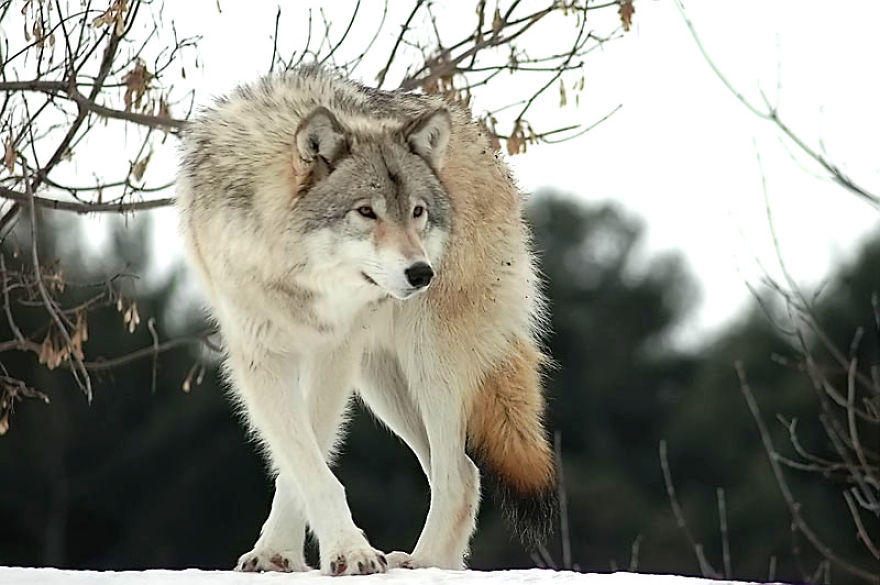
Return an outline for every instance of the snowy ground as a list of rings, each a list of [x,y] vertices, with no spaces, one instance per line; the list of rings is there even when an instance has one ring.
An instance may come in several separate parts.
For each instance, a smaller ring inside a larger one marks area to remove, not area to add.
[[[688,577],[638,574],[620,572],[611,574],[587,574],[536,569],[486,572],[474,571],[448,571],[436,569],[409,570],[395,569],[388,573],[355,577],[323,577],[316,571],[309,573],[267,573],[261,574],[194,570],[175,571],[163,570],[108,572],[0,567],[0,585],[228,585],[285,584],[299,582],[315,585],[325,583],[337,585],[354,581],[359,585],[394,583],[450,584],[481,583],[485,585],[522,585],[526,584],[553,585],[717,585],[725,582]]]

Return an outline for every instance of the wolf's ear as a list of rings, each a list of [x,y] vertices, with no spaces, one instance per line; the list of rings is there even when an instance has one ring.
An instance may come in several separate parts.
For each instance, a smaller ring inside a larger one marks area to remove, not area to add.
[[[447,109],[442,107],[423,115],[409,123],[404,129],[405,141],[413,153],[422,157],[436,170],[440,170],[443,166],[451,131],[451,115]]]
[[[315,162],[328,174],[336,162],[348,152],[348,139],[344,129],[331,112],[326,107],[318,107],[300,122],[295,135],[296,147],[300,158],[309,163]]]

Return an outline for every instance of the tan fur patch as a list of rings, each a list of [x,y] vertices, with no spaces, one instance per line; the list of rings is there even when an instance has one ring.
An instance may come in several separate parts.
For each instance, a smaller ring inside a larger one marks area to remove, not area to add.
[[[476,394],[468,423],[468,435],[472,448],[476,450],[480,457],[516,491],[522,494],[541,492],[551,487],[555,479],[554,464],[551,451],[545,437],[542,422],[544,403],[540,385],[540,366],[543,360],[542,354],[530,344],[521,340],[513,343],[507,358],[492,372],[484,378]]]

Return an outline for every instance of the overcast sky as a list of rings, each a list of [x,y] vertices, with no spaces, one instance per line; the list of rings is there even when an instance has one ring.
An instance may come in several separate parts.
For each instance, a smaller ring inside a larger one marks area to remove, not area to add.
[[[773,271],[777,267],[768,225],[758,155],[767,181],[767,192],[784,258],[795,277],[806,286],[815,285],[830,268],[850,258],[855,246],[878,222],[879,212],[828,181],[770,125],[746,111],[716,78],[697,49],[672,0],[638,0],[633,30],[585,59],[586,89],[579,106],[558,111],[558,92],[553,106],[544,104],[546,119],[592,123],[619,104],[624,106],[607,121],[580,138],[561,144],[536,147],[510,161],[525,191],[554,187],[590,202],[614,201],[646,222],[646,245],[642,259],[657,251],[680,251],[700,283],[700,301],[681,338],[691,342],[716,329],[740,311],[749,298],[745,281],[758,282],[757,259]],[[711,56],[738,89],[758,105],[762,89],[801,137],[817,150],[821,140],[830,158],[873,192],[880,192],[880,84],[876,63],[880,40],[873,27],[880,21],[880,3],[851,0],[834,2],[745,0],[726,2],[689,0],[686,9]],[[199,83],[202,102],[267,71],[276,4],[221,1],[222,14],[217,13],[214,0],[169,4],[166,9],[182,34],[203,34],[199,50],[203,71],[188,74]],[[302,43],[307,2],[284,3],[281,44],[292,49]],[[435,2],[437,16],[450,26],[474,19],[468,2]],[[374,33],[379,15],[363,8],[348,49],[360,50],[364,36]],[[390,27],[378,42],[391,43],[397,26],[411,7],[411,2],[391,2]],[[325,3],[325,12],[339,28],[349,18],[352,2]],[[498,103],[499,94],[478,94],[475,109]],[[600,28],[616,22],[616,12],[611,8],[595,23]],[[361,70],[368,83],[380,66],[366,62]],[[161,212],[169,226],[173,214]],[[555,41],[551,30],[545,42]]]

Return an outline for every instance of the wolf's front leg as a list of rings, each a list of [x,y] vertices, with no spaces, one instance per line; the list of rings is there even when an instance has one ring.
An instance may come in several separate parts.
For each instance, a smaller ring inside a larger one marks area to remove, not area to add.
[[[275,492],[270,513],[261,530],[260,535],[252,550],[240,557],[235,570],[250,572],[275,571],[280,572],[297,572],[310,570],[304,559],[303,549],[306,526],[306,522],[296,485],[285,475],[278,475],[275,481]]]
[[[344,488],[331,471],[325,459],[326,447],[320,444],[336,434],[312,419],[336,412],[335,422],[350,390],[351,375],[355,366],[349,355],[331,356],[337,359],[299,359],[292,373],[287,357],[232,350],[230,356],[233,376],[252,424],[268,447],[273,460],[283,477],[290,479],[299,497],[306,520],[319,542],[322,573],[330,575],[365,574],[385,571],[386,563],[384,555],[372,548],[353,520],[346,499]]]

